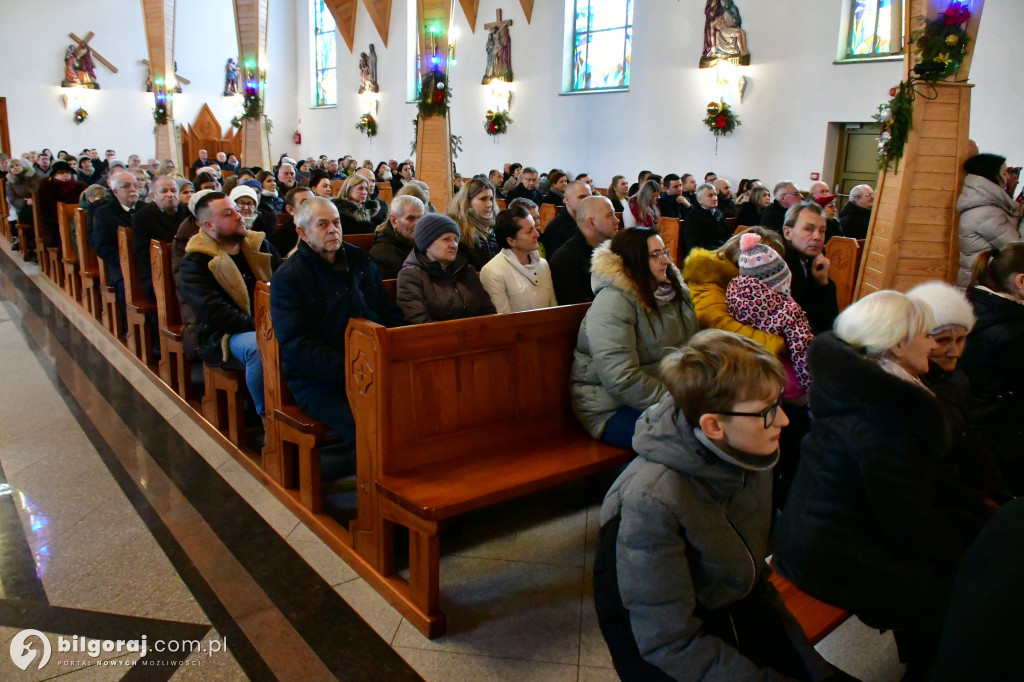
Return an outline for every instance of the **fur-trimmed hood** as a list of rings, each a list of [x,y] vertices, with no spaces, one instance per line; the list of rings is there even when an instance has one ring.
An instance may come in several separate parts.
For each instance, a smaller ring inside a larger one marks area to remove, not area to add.
[[[602,289],[609,286],[616,288],[625,293],[646,311],[650,310],[641,297],[637,286],[625,271],[622,258],[611,250],[611,241],[608,240],[594,249],[591,262],[592,286],[595,295]],[[685,294],[689,297],[689,291],[678,269],[673,263],[669,263],[668,273],[678,284]]]
[[[927,389],[889,374],[873,359],[865,356],[829,331],[816,337],[808,352],[808,361],[813,381],[810,388],[810,408],[815,417],[824,418],[846,414],[855,414],[864,419],[893,423],[900,428],[912,431],[928,449],[940,456],[948,452],[951,442],[940,403]]]
[[[252,311],[248,292],[241,274],[230,257],[204,230],[200,229],[198,233],[189,240],[185,249],[186,253],[197,253],[211,258],[208,266],[218,283],[240,309],[247,312]],[[271,254],[259,251],[266,235],[257,231],[246,231],[245,238],[241,245],[241,251],[258,281],[269,282],[272,274]]]
[[[698,248],[693,248],[685,260],[682,272],[682,277],[688,285],[696,285],[711,284],[725,289],[733,278],[739,275],[738,266],[727,259],[719,256],[717,251]]]

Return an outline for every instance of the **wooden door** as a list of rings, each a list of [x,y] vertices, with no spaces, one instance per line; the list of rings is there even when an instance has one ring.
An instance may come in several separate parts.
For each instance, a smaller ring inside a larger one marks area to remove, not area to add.
[[[846,123],[841,132],[836,164],[834,189],[838,188],[837,193],[844,201],[839,202],[841,207],[853,187],[863,183],[874,186],[878,178],[878,141],[879,129],[876,123]]]
[[[12,157],[9,135],[9,129],[5,97],[0,97],[0,152]]]

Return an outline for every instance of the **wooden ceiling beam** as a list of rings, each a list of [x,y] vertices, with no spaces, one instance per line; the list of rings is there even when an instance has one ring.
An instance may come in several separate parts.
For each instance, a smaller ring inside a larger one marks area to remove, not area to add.
[[[358,0],[325,0],[325,4],[331,12],[339,32],[352,54],[354,49],[354,38]]]
[[[364,5],[374,24],[383,43],[384,47],[387,47],[389,35],[392,5],[392,0],[363,0]]]
[[[466,17],[472,33],[475,33],[475,27],[478,14],[479,4],[479,0],[460,0],[460,3]]]
[[[521,5],[528,23],[530,24],[532,16],[534,5],[534,0],[520,0]]]

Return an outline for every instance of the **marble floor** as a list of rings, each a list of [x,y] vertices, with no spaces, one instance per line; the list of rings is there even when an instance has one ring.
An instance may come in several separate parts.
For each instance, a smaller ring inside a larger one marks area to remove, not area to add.
[[[158,380],[126,355],[125,351],[29,264],[0,244],[0,515],[0,679],[141,680],[347,679],[358,680],[616,680],[592,607],[590,573],[600,500],[608,482],[598,477],[456,519],[442,539],[441,594],[450,629],[445,636],[428,641],[310,531],[157,384]],[[818,646],[828,659],[862,680],[898,680],[902,673],[892,640],[851,619]],[[143,658],[133,651],[85,652],[85,641],[140,640],[169,649]],[[23,671],[8,653],[42,649],[41,639],[23,636],[27,627],[39,631],[52,646],[52,657],[41,669],[33,658]],[[186,642],[199,642],[196,652],[174,653]],[[81,644],[82,651],[61,651],[68,642]]]

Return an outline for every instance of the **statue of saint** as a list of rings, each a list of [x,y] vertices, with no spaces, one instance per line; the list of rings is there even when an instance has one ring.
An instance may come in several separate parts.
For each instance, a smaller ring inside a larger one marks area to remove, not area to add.
[[[79,84],[80,82],[76,74],[76,57],[77,45],[71,44],[66,51],[64,58],[65,65],[64,78],[61,84],[64,88]]]
[[[701,68],[713,66],[719,61],[727,61],[740,65],[749,65],[750,59],[749,53],[739,11],[733,0],[707,0],[705,16],[704,48],[700,63]]]
[[[379,92],[379,88],[376,82],[376,53],[373,45],[371,43],[370,48],[370,56],[365,52],[361,52],[358,64],[360,72],[360,86],[359,93],[372,92]]]
[[[239,70],[236,61],[232,58],[228,58],[225,69],[225,78],[224,95],[227,96],[238,94],[238,78]]]

